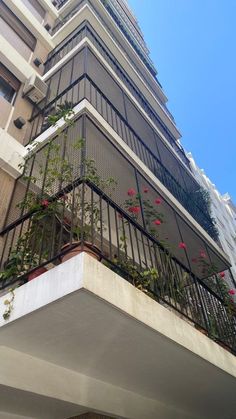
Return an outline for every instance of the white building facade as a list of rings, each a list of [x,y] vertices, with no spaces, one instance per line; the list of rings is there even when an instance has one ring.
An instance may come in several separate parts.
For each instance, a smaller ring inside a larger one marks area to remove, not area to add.
[[[211,201],[211,207],[212,215],[215,220],[217,228],[219,232],[219,240],[221,244],[223,249],[230,259],[232,265],[231,269],[233,277],[232,283],[230,284],[235,286],[236,276],[236,208],[234,204],[231,199],[230,195],[226,193],[222,195],[217,189],[215,184],[210,180],[203,170],[198,167],[191,153],[189,153],[188,156],[189,157],[193,173],[195,174],[197,180],[209,193]]]

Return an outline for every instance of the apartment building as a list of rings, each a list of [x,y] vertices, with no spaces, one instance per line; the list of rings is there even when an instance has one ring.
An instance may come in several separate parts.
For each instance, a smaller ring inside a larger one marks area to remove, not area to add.
[[[204,195],[191,169],[190,161],[180,144],[180,133],[167,107],[167,101],[139,25],[127,2],[121,0],[0,0],[0,174],[1,184],[0,215],[1,224],[0,241],[1,259],[0,336],[1,368],[0,419],[38,418],[43,419],[77,418],[190,419],[233,419],[235,414],[236,362],[235,306],[233,302],[234,288],[227,288],[225,280],[231,265],[229,257],[220,246],[217,232]]]
[[[211,205],[211,212],[213,217],[215,221],[215,224],[219,232],[219,240],[221,244],[223,249],[230,259],[232,275],[228,279],[230,287],[235,287],[236,275],[236,207],[228,193],[222,194],[217,190],[216,186],[209,178],[204,171],[198,167],[191,153],[188,153],[188,157],[190,162],[192,171],[194,174],[199,184],[201,184],[204,189],[208,191],[210,199]]]

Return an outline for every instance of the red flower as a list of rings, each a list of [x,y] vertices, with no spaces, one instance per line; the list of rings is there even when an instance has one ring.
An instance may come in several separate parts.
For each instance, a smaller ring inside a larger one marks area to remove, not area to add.
[[[145,187],[143,190],[144,193],[148,193],[149,192],[149,188]]]
[[[193,258],[192,261],[193,263],[197,263],[197,258]]]
[[[224,278],[225,276],[225,272],[220,272],[219,274],[221,278]]]
[[[202,258],[206,258],[207,256],[205,252],[204,251],[200,251],[200,257]]]
[[[138,214],[140,211],[140,207],[136,206],[137,207],[133,206],[135,207],[130,207],[129,206],[128,211],[134,214]]]
[[[133,196],[137,194],[136,193],[135,189],[131,188],[129,189],[128,189],[127,193],[129,196]]]
[[[186,249],[187,246],[186,245],[184,242],[180,242],[178,246],[180,249]]]
[[[159,225],[161,225],[161,221],[158,219],[154,221],[154,224],[158,226]]]
[[[227,292],[231,295],[235,295],[236,293],[236,291],[233,289],[231,289]]]
[[[49,205],[49,201],[45,199],[46,200],[42,200],[41,205],[44,207],[48,207]]]
[[[162,199],[160,198],[156,198],[155,200],[155,204],[160,205],[162,203]]]

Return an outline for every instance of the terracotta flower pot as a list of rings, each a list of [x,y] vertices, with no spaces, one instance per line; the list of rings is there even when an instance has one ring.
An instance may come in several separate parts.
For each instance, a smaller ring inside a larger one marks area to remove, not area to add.
[[[40,267],[31,272],[28,276],[28,281],[30,281],[34,279],[47,271],[47,268],[43,267]]]
[[[61,261],[62,263],[79,254],[83,252],[83,251],[87,253],[95,259],[99,261],[101,260],[101,259],[100,255],[96,252],[99,252],[99,249],[94,245],[88,242],[84,242],[82,247],[82,243],[80,241],[76,242],[72,242],[70,245],[69,243],[65,245],[61,248],[61,251],[66,251],[67,247],[68,248],[68,252],[61,256]],[[77,242],[77,246],[70,248],[72,244],[74,246]],[[90,245],[91,247],[87,246]]]

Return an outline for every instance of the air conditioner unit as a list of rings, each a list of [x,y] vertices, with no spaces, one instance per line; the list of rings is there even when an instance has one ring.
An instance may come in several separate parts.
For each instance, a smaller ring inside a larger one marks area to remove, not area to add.
[[[37,103],[39,102],[46,97],[48,86],[38,75],[34,74],[26,81],[23,92],[23,94],[25,97],[29,98],[32,102]]]

